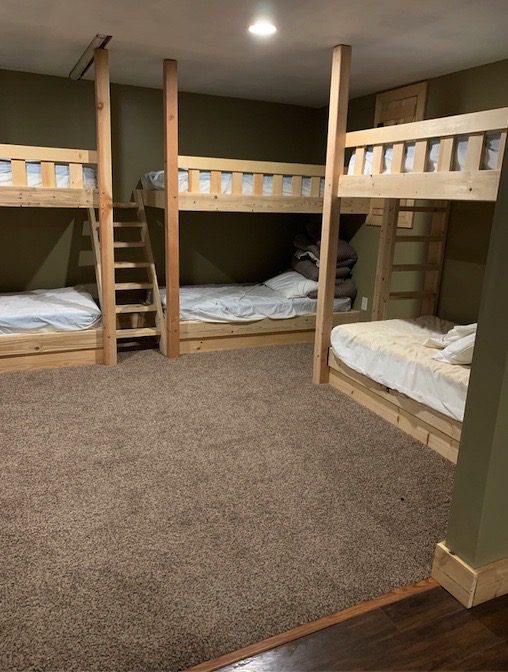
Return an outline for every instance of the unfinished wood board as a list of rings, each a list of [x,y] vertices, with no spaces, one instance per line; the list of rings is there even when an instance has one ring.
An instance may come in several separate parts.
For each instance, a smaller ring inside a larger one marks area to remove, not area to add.
[[[313,381],[317,384],[327,382],[327,353],[330,342],[330,336],[332,325],[333,300],[335,288],[335,276],[341,207],[338,192],[339,177],[344,171],[347,118],[351,61],[351,46],[339,45],[334,48],[332,58],[332,71],[331,76],[325,182],[321,236],[321,248],[315,341],[314,348]]]
[[[88,349],[73,350],[62,352],[47,352],[40,354],[30,354],[14,356],[4,356],[0,357],[0,373],[8,373],[32,370],[46,368],[58,368],[72,366],[78,366],[104,363],[104,353],[102,348]]]
[[[37,207],[72,208],[81,208],[98,207],[98,194],[97,190],[74,189],[68,188],[49,188],[19,187],[10,186],[6,187],[0,187],[0,206],[15,207]]]
[[[469,608],[508,593],[508,558],[475,568],[472,567],[449,549],[444,541],[436,546],[432,570],[432,577],[466,607]]]
[[[69,332],[41,333],[4,335],[0,336],[0,357],[20,355],[40,354],[52,352],[59,352],[96,349],[102,349],[103,338],[102,337],[102,329],[89,329],[87,330]]]
[[[447,417],[430,408],[355,372],[341,362],[330,352],[329,383],[337,389],[350,396],[358,402],[420,441],[454,463],[457,459],[462,423]]]

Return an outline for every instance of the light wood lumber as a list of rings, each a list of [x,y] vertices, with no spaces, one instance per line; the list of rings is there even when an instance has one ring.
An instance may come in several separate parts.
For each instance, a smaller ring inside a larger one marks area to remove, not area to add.
[[[164,119],[164,156],[165,188],[164,192],[165,204],[165,264],[167,297],[166,310],[166,355],[171,358],[177,358],[180,353],[180,337],[179,333],[180,311],[180,279],[179,224],[178,160],[178,95],[177,64],[175,60],[165,59],[163,65]],[[188,167],[199,168],[195,164]]]
[[[326,166],[321,239],[321,251],[314,354],[313,379],[314,383],[326,383],[328,375],[327,353],[330,342],[330,335],[332,323],[332,308],[335,286],[335,272],[339,232],[340,200],[337,195],[339,178],[344,169],[345,155],[345,138],[346,134],[351,58],[351,46],[339,45],[333,50],[330,96]]]
[[[393,199],[388,199],[384,203],[383,215],[379,243],[372,311],[372,320],[382,320],[387,318],[390,293],[391,278],[399,213],[398,208],[398,201]]]
[[[106,365],[115,365],[117,360],[114,265],[113,230],[112,160],[111,149],[111,125],[109,63],[108,52],[103,49],[96,49],[94,53],[95,69],[95,87],[96,121],[98,168],[100,250],[101,266],[101,287],[102,291],[101,302],[103,326],[104,350],[104,361]]]

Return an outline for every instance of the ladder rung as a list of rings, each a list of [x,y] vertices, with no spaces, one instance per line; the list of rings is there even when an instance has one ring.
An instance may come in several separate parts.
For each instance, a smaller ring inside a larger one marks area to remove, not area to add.
[[[434,296],[436,294],[431,291],[399,291],[397,292],[391,292],[389,296],[392,300],[412,299],[416,299]]]
[[[147,327],[143,328],[120,329],[116,331],[116,335],[118,339],[128,338],[132,337],[153,336],[157,336],[161,334],[160,329],[153,327]]]
[[[117,248],[140,248],[145,247],[145,242],[143,241],[115,241],[114,243],[114,247]]]
[[[114,267],[119,269],[134,268],[148,268],[152,265],[150,262],[142,261],[143,262],[133,261],[118,261],[114,263]]]
[[[432,213],[437,212],[447,212],[449,208],[441,206],[399,206],[399,212],[430,212]]]
[[[398,242],[443,242],[444,240],[443,236],[433,235],[404,235],[400,236],[396,236],[395,241]]]
[[[157,307],[153,304],[125,304],[121,305],[116,305],[116,314],[130,313],[157,312]]]
[[[144,225],[143,224],[142,222],[114,222],[113,225],[114,228],[140,228]]]
[[[115,283],[115,290],[127,290],[144,289],[148,289],[153,287],[152,283],[148,282],[123,282],[121,283]]]
[[[113,202],[113,206],[114,208],[123,209],[133,209],[138,207],[136,202]]]
[[[438,271],[440,267],[438,264],[432,263],[424,263],[420,264],[394,264],[391,269],[395,272],[416,271]]]

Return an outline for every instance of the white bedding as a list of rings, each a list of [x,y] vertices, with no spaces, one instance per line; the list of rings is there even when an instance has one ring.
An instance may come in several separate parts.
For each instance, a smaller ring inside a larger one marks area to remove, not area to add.
[[[78,288],[69,288],[46,290],[37,290],[19,293],[0,294],[0,335],[36,332],[64,332],[84,330],[97,327],[101,319],[101,311],[90,294]]]
[[[147,172],[140,180],[144,189],[149,190],[164,190],[164,170]],[[210,193],[211,185],[211,175],[210,171],[200,171],[199,181],[200,193]],[[221,172],[221,194],[232,194],[232,172]],[[178,174],[179,186],[179,192],[188,192],[189,187],[188,170],[180,169]],[[253,193],[253,174],[244,173],[242,183],[243,184],[242,191],[243,195],[249,195]],[[273,175],[263,175],[263,195],[272,195],[272,189]],[[292,196],[292,180],[291,176],[283,176],[283,187],[282,192],[283,196]],[[311,177],[303,177],[302,182],[302,196],[310,197],[311,191]],[[320,179],[320,196],[322,196],[324,191],[324,179]]]
[[[463,421],[470,371],[470,366],[453,365],[433,360],[437,350],[422,345],[428,338],[444,334],[454,325],[435,317],[422,317],[415,320],[391,320],[350,324],[337,326],[332,330],[331,343],[334,354],[350,368],[389,388],[396,390],[456,420]]]
[[[266,318],[277,319],[283,319],[305,315],[314,314],[316,310],[317,300],[304,297],[288,299],[263,284],[251,285],[208,285],[184,286],[180,288],[180,320],[196,320],[206,322],[236,322],[261,320]],[[334,312],[341,312],[350,310],[352,301],[348,298],[334,299]],[[164,308],[166,304],[166,289],[161,287],[161,297]]]
[[[26,161],[27,187],[42,187],[41,162]],[[55,164],[55,184],[57,188],[69,188],[70,184],[70,172],[68,164]],[[12,169],[11,162],[0,158],[0,187],[12,186]],[[91,166],[83,166],[83,189],[94,189],[97,185],[96,169]]]
[[[495,169],[497,164],[497,159],[500,143],[500,134],[492,134],[487,137],[481,164],[481,169]],[[455,145],[455,153],[452,168],[456,172],[464,169],[468,142],[468,137],[460,137]],[[426,171],[431,172],[436,172],[439,156],[439,140],[431,140],[429,143],[429,148]],[[404,161],[403,172],[411,172],[414,164],[415,148],[415,143],[407,143]],[[386,174],[391,172],[391,165],[393,153],[393,146],[387,146],[384,153],[382,174]],[[365,153],[365,159],[363,173],[365,176],[371,174],[372,170],[373,148],[368,146]],[[354,174],[354,169],[357,155],[353,154],[348,165],[348,175]]]

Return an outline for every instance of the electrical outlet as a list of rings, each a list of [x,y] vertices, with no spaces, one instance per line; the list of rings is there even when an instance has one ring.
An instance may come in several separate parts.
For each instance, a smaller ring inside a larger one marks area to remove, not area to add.
[[[363,311],[367,311],[368,309],[368,297],[362,297],[361,304],[361,310]]]

